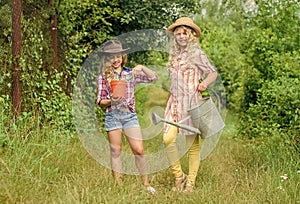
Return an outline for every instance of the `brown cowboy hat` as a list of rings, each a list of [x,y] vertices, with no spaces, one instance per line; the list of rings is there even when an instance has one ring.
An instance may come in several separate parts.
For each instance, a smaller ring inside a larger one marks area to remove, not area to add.
[[[122,46],[121,42],[120,42],[116,40],[110,40],[106,42],[102,45],[102,49],[101,49],[100,53],[107,54],[124,53],[128,51],[129,49],[130,48],[123,49]]]
[[[187,17],[182,17],[178,19],[174,22],[176,23],[171,24],[167,29],[167,30],[169,33],[173,33],[176,27],[181,26],[187,26],[194,30],[196,34],[196,37],[199,37],[201,33],[201,29],[195,24],[191,18]]]

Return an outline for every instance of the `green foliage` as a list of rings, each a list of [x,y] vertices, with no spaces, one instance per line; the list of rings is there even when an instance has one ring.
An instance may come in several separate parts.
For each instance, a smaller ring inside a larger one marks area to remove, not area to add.
[[[258,98],[256,104],[252,104],[244,116],[245,123],[243,125],[244,134],[251,138],[260,137],[258,136],[269,137],[278,134],[285,138],[285,142],[292,146],[296,147],[297,150],[300,151],[300,137],[299,139],[300,131],[300,94],[299,92],[300,82],[299,78],[290,78],[285,76],[271,81],[266,81],[258,91]]]
[[[10,102],[10,98],[9,95],[1,95],[0,98],[0,136],[0,146],[1,146],[6,143],[9,142],[9,138],[6,136],[9,134],[7,134],[9,127],[13,124],[11,120],[12,116],[10,113],[12,112],[12,106]]]
[[[253,71],[245,83],[245,98],[243,106],[245,110],[242,122],[244,135],[251,138],[264,137],[270,137],[278,135],[283,136],[288,147],[295,147],[298,152],[300,151],[299,146],[299,88],[300,68],[299,61],[300,57],[299,52],[300,47],[299,40],[299,4],[295,1],[274,1],[272,2],[263,0],[258,3],[258,10],[256,14],[248,18],[248,28],[244,29],[245,38],[242,47],[243,53],[247,54],[247,62],[251,66]]]
[[[121,11],[118,7],[116,0],[108,1],[75,1],[69,0],[67,1],[62,1],[57,9],[59,14],[59,23],[58,27],[60,32],[62,35],[64,51],[63,55],[65,60],[63,66],[65,70],[66,76],[71,82],[70,84],[73,86],[78,73],[84,61],[91,53],[96,46],[102,43],[112,35],[113,25],[118,22],[121,15]]]
[[[239,48],[241,43],[241,38],[234,27],[234,22],[228,23],[220,19],[208,18],[200,18],[195,21],[198,22],[201,27],[202,31],[202,35],[200,39],[201,43],[201,48],[204,50],[211,60],[211,61],[217,69],[222,79],[222,82],[226,89],[226,101],[229,108],[235,111],[239,111],[241,107],[241,101],[243,101],[244,92],[244,88],[243,88],[245,81],[248,77],[249,72],[248,69],[248,65],[246,61],[246,56],[241,53]]]
[[[10,1],[6,0],[0,0],[0,12],[1,16],[0,23],[1,31],[1,35],[5,34],[5,29],[11,29],[12,20],[11,19],[12,12],[11,11],[10,5]]]
[[[120,7],[123,12],[121,20],[121,24],[116,28],[118,32],[115,34],[123,33],[135,30],[148,29],[160,29],[164,28],[172,23],[180,16],[190,16],[194,15],[197,11],[196,1],[192,0],[181,1],[177,0],[164,1],[162,0],[157,1],[137,0],[128,1],[124,0],[119,0]],[[123,24],[127,26],[121,25]]]
[[[279,135],[284,135],[284,144],[289,148],[294,146],[299,153],[299,122],[298,118],[299,98],[299,87],[298,80],[300,77],[300,58],[299,51],[300,47],[299,20],[299,5],[295,0],[281,1],[273,1],[261,0],[250,10],[242,10],[243,6],[248,7],[238,2],[234,6],[229,0],[220,5],[213,1],[206,1],[201,6],[204,12],[202,17],[198,17],[197,21],[202,30],[201,46],[212,60],[222,77],[222,81],[226,89],[228,107],[232,110],[239,112],[242,117],[242,135],[250,138],[271,137],[275,138]]]
[[[23,25],[23,31],[22,56],[20,61],[22,69],[22,111],[28,115],[40,118],[41,125],[45,123],[51,123],[58,128],[63,128],[68,135],[72,130],[71,109],[70,98],[65,93],[63,89],[64,79],[63,80],[64,73],[58,69],[51,67],[52,61],[51,49],[50,45],[49,35],[45,30],[44,19],[32,16],[30,19],[23,19],[22,23]]]
[[[59,9],[60,16],[59,14],[60,21],[59,28],[63,35],[68,39],[67,42],[72,44],[69,44],[71,48],[76,49],[73,45],[78,45],[77,49],[81,48],[79,45],[92,45],[93,47],[101,43],[105,40],[110,36],[114,29],[114,24],[118,22],[122,14],[121,8],[118,8],[118,1],[116,0],[106,1],[102,0],[92,1],[84,0],[86,1],[76,1],[69,0],[61,2]]]
[[[280,73],[294,72],[299,67],[296,63],[292,66],[287,62],[284,61],[279,65],[278,61],[284,58],[282,55],[286,56],[291,55],[299,59],[298,52],[300,48],[299,40],[300,42],[299,25],[299,4],[292,0],[286,1],[267,1],[263,0],[258,2],[258,10],[256,15],[248,18],[248,27],[244,31],[245,37],[242,48],[243,53],[247,54],[247,58],[252,66],[259,71],[261,80],[257,79],[251,79],[256,81],[257,86],[253,86],[249,91],[254,93],[264,80],[269,80],[276,79]],[[256,97],[251,101],[247,101],[246,108],[249,103],[255,103]],[[282,66],[282,63],[287,63],[287,66]]]
[[[2,88],[0,88],[0,97],[3,93],[4,95],[9,94],[4,90],[9,90],[11,85],[10,74],[9,70],[11,63],[11,35],[12,24],[11,15],[12,15],[10,7],[10,2],[5,0],[0,0],[0,17],[1,15],[0,24],[0,59],[1,66],[0,75],[0,83]]]

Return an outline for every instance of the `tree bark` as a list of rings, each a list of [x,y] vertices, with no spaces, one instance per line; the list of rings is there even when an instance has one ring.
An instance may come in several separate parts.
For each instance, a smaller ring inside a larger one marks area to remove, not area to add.
[[[21,26],[22,10],[22,0],[13,0],[12,9],[12,94],[13,112],[15,117],[17,117],[21,115],[21,80],[20,82],[21,74],[21,70],[20,61],[22,45],[22,30]]]
[[[59,59],[58,46],[58,35],[57,18],[58,18],[56,10],[54,5],[55,1],[56,0],[49,0],[50,9],[51,9],[53,13],[51,15],[51,20],[50,18],[51,24],[50,22],[51,34],[51,38],[53,54],[53,65],[56,69],[58,66]]]

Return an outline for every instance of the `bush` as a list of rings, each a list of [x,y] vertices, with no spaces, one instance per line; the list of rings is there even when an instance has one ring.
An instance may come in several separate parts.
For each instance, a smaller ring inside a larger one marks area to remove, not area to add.
[[[250,138],[263,137],[270,137],[277,134],[277,133],[284,137],[287,137],[285,141],[290,145],[296,148],[299,153],[300,151],[300,122],[299,118],[300,114],[300,94],[299,92],[300,82],[299,78],[291,78],[284,76],[272,81],[266,81],[258,91],[258,98],[256,104],[251,104],[250,107],[243,116],[243,125],[242,123],[243,134]]]

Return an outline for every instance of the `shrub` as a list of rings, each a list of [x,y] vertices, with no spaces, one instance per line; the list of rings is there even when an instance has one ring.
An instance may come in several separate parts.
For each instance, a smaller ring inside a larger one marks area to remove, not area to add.
[[[292,78],[285,76],[283,76],[271,81],[266,81],[258,91],[258,98],[256,104],[251,104],[250,107],[243,116],[242,133],[250,138],[261,137],[270,137],[277,134],[277,133],[284,137],[286,143],[296,148],[299,153],[300,151],[300,122],[299,118],[300,114],[300,94],[299,92],[300,82],[299,78]]]

